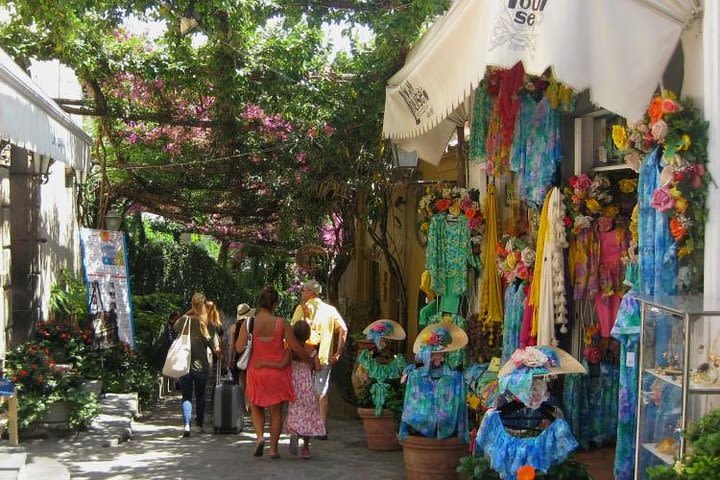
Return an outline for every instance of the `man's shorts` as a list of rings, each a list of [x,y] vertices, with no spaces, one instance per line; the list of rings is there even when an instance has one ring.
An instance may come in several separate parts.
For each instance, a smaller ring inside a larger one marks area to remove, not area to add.
[[[314,377],[314,381],[315,391],[317,395],[321,397],[327,395],[329,389],[330,379],[330,375],[332,366],[328,365],[322,365],[320,370],[316,371]]]

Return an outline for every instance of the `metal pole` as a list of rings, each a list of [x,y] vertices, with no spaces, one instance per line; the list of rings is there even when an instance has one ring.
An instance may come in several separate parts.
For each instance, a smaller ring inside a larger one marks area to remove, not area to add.
[[[682,459],[685,453],[685,439],[683,435],[687,427],[687,419],[688,415],[687,408],[690,381],[689,374],[689,362],[690,340],[690,314],[686,313],[684,316],[684,357],[683,374],[682,405],[682,417],[680,429],[679,458]]]

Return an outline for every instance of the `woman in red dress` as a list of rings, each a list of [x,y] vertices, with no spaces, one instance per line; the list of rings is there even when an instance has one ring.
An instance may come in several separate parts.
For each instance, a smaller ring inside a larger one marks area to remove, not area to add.
[[[291,382],[291,371],[289,365],[281,369],[254,366],[256,361],[275,363],[282,361],[287,345],[301,359],[309,362],[309,355],[296,339],[290,326],[283,318],[274,316],[273,313],[279,302],[278,292],[271,286],[266,286],[261,290],[257,304],[258,311],[256,315],[245,321],[240,330],[236,343],[236,352],[242,352],[246,348],[249,321],[253,336],[251,355],[247,371],[247,398],[251,405],[251,418],[257,438],[257,443],[254,456],[262,456],[264,448],[264,409],[270,408],[270,457],[274,459],[279,458],[278,443],[282,425],[281,411],[282,403],[294,399],[294,395]]]

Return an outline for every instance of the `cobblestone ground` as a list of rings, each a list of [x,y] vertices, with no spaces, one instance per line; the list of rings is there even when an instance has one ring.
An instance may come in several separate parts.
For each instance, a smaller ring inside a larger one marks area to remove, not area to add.
[[[29,455],[40,455],[56,459],[69,469],[73,479],[259,479],[326,480],[349,479],[402,480],[402,452],[371,452],[366,448],[361,421],[329,420],[330,440],[312,442],[313,457],[307,461],[288,454],[289,436],[282,436],[280,448],[281,458],[277,460],[270,459],[266,448],[264,457],[254,458],[254,435],[247,418],[244,431],[237,435],[222,435],[193,433],[191,438],[181,438],[179,396],[163,398],[150,415],[134,423],[132,439],[118,446],[106,448],[82,440],[82,435],[71,439],[33,440],[26,445]]]

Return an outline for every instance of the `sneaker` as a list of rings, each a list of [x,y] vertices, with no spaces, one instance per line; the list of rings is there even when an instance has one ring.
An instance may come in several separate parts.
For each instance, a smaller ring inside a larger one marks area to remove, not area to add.
[[[185,425],[183,432],[182,437],[190,437],[191,435],[190,425]]]
[[[290,439],[289,447],[289,451],[290,455],[295,456],[299,455],[298,454],[298,449],[299,437],[297,433],[295,432],[291,432]]]

